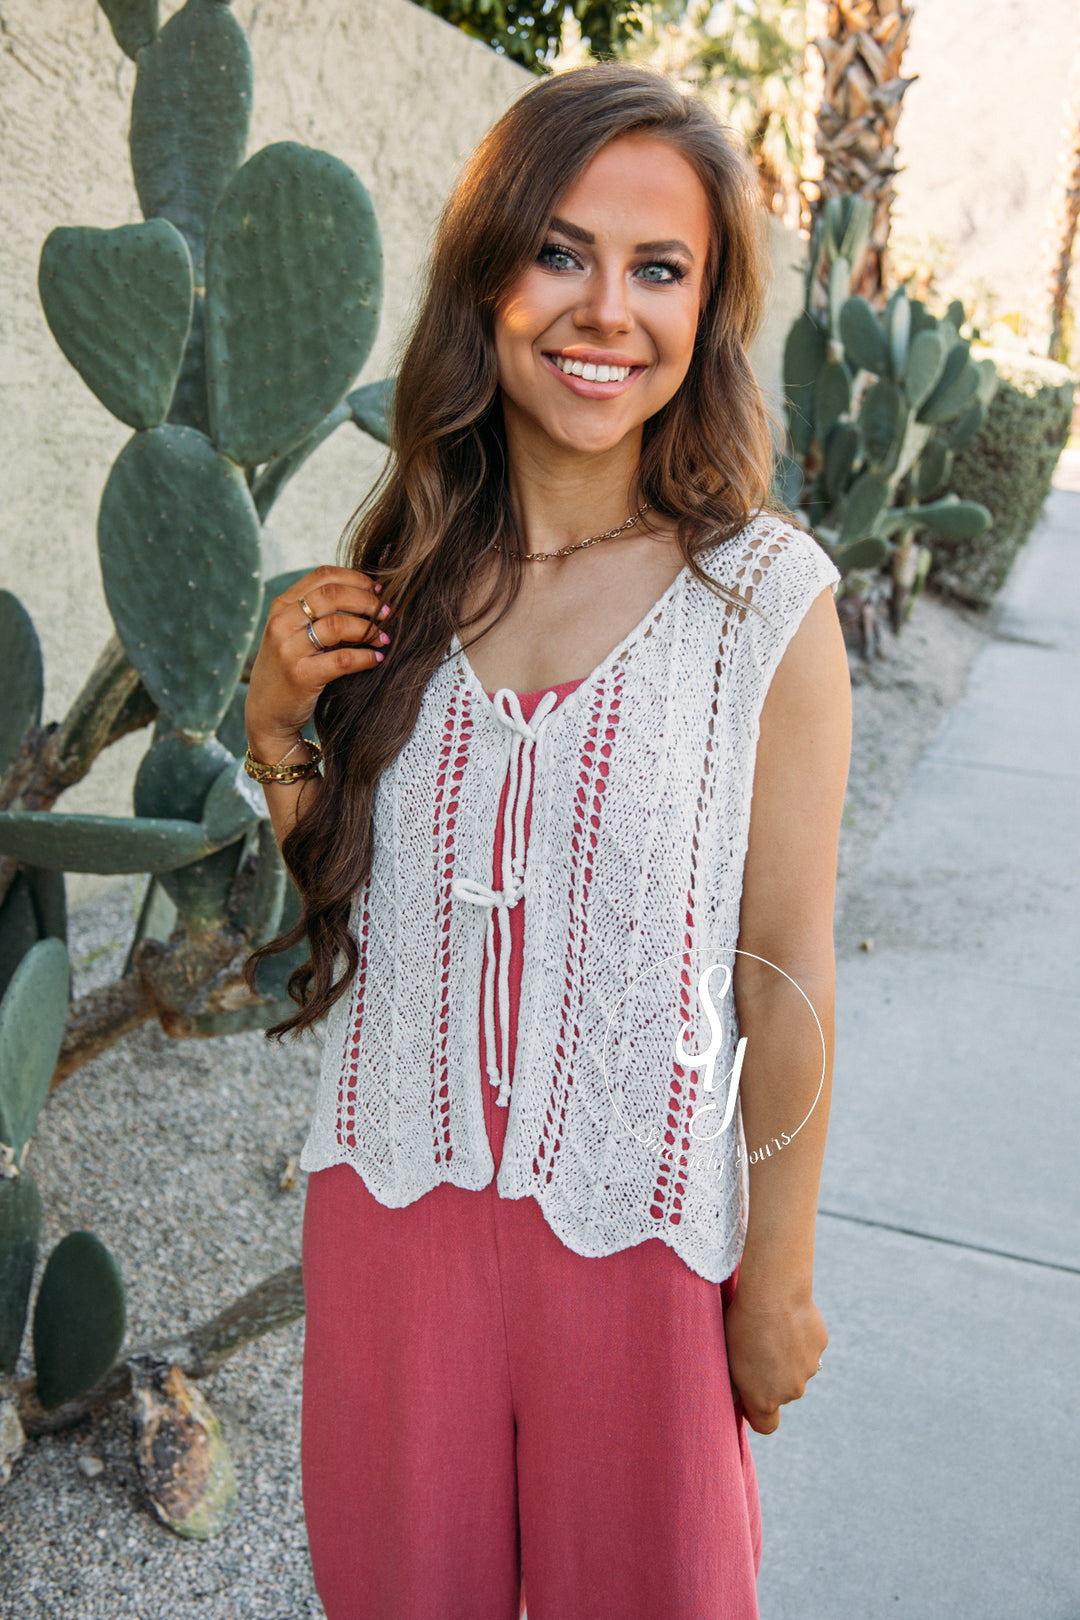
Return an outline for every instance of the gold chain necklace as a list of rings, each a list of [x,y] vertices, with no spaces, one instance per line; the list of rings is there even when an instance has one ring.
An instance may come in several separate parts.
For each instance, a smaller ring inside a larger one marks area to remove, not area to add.
[[[621,535],[636,524],[644,513],[649,509],[650,503],[646,502],[638,511],[621,525],[605,533],[587,539],[579,543],[551,553],[524,553],[525,559],[541,561],[568,555],[575,551]],[[501,553],[503,548],[495,544],[491,549]]]

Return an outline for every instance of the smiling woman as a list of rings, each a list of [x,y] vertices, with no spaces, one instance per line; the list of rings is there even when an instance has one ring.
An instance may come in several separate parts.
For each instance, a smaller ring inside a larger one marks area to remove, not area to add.
[[[763,307],[765,224],[752,171],[707,110],[649,72],[608,64],[545,79],[503,115],[466,167],[437,231],[424,299],[398,376],[390,463],[343,539],[348,566],[318,568],[273,605],[251,678],[245,718],[255,760],[295,759],[313,714],[323,752],[298,787],[267,780],[268,809],[305,907],[299,924],[251,960],[309,941],[312,959],[289,984],[299,1011],[269,1035],[303,1030],[329,1012],[314,1118],[305,1148],[303,1485],[314,1577],[329,1620],[516,1620],[528,1598],[529,1620],[756,1620],[762,1525],[747,1427],[769,1434],[818,1369],[828,1337],[812,1297],[814,1226],[832,1063],[832,903],[851,728],[847,660],[831,591],[840,574],[809,535],[769,508],[770,425],[746,355]],[[720,982],[734,994],[717,1029]]]

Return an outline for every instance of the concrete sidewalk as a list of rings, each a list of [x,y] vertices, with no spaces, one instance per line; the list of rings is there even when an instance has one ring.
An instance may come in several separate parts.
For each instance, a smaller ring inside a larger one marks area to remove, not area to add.
[[[1080,971],[1080,456],[1065,454],[1041,524],[1016,562],[962,696],[930,743],[855,879],[837,926],[837,1044],[831,1126],[821,1192],[814,1294],[831,1336],[821,1372],[771,1435],[750,1437],[762,1493],[765,1539],[759,1590],[762,1620],[1073,1620],[1080,1618]]]

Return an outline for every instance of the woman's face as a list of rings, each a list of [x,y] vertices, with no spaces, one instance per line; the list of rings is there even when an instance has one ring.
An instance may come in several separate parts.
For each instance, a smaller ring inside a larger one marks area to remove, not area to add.
[[[631,435],[639,445],[642,425],[675,395],[689,368],[699,316],[711,225],[706,194],[691,164],[669,143],[648,134],[630,134],[609,142],[559,200],[539,258],[524,270],[497,307],[495,326],[499,378],[510,447],[540,455],[552,447],[594,454],[614,449]]]

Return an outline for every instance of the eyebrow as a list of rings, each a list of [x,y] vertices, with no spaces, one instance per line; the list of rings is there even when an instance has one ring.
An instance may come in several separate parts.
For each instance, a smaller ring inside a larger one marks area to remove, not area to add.
[[[645,242],[636,244],[634,252],[647,253],[681,251],[694,263],[694,255],[686,244],[681,239],[670,239]],[[585,245],[595,245],[595,237],[592,233],[577,225],[558,217],[553,217],[549,228]]]

